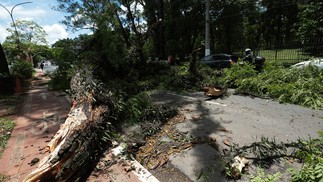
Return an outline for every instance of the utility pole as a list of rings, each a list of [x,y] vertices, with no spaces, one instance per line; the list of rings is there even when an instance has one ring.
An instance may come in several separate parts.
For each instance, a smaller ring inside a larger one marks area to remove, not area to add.
[[[209,12],[210,8],[210,0],[206,0],[206,10],[205,15],[206,13],[205,20],[205,56],[211,55],[210,54],[210,16]]]

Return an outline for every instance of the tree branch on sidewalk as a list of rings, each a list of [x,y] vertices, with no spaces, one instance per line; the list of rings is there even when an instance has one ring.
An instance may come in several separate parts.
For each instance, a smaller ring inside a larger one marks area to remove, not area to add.
[[[26,177],[25,181],[46,181],[50,180],[61,181],[75,181],[86,178],[86,174],[91,170],[96,161],[100,158],[102,153],[111,143],[109,140],[105,142],[101,139],[107,137],[112,129],[111,123],[108,122],[108,119],[112,104],[112,99],[98,91],[100,86],[97,80],[93,79],[92,75],[88,71],[84,71],[75,75],[71,82],[71,89],[74,101],[68,117],[54,137],[47,146],[49,153],[39,164],[38,168]]]

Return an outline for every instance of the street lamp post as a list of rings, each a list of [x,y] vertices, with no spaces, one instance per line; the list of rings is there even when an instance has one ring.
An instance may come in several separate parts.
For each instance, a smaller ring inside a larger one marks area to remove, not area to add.
[[[12,7],[13,8],[9,11],[6,7],[1,4],[0,5],[1,6],[8,12],[11,18],[15,31],[17,44],[18,44],[18,49],[19,47],[20,42],[18,33],[14,18],[13,17],[13,12],[14,8],[20,5],[26,4],[29,3],[33,3],[31,2],[21,2],[23,3],[19,3]]]

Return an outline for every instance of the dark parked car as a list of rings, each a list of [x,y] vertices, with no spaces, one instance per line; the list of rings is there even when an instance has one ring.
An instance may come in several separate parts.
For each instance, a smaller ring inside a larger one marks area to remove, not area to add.
[[[214,54],[205,57],[200,60],[203,63],[213,68],[228,68],[233,64],[237,62],[238,58],[239,57],[231,55],[225,54]]]

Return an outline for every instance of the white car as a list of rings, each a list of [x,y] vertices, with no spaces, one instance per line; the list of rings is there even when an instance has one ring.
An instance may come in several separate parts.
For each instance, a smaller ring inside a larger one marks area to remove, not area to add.
[[[310,65],[318,67],[319,69],[323,69],[323,58],[315,58],[307,61],[301,62],[291,66],[291,68],[303,68]]]

